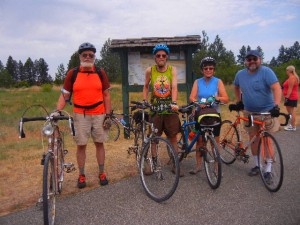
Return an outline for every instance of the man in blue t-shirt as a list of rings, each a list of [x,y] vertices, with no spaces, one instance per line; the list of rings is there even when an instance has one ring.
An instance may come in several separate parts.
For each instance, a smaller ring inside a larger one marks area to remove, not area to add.
[[[270,112],[271,115],[266,124],[268,131],[274,132],[279,130],[279,122],[277,117],[279,116],[279,108],[282,92],[279,82],[274,72],[268,67],[261,65],[262,60],[259,51],[254,50],[247,51],[245,63],[246,68],[237,72],[234,82],[235,95],[238,103],[236,105],[239,110],[244,109],[244,116],[248,116],[249,113]],[[258,152],[258,140],[251,144],[252,155],[253,155],[256,165],[255,167],[251,169],[249,176],[253,176],[258,175],[259,171]],[[248,131],[250,140],[255,135],[260,126],[256,125],[246,129]],[[271,170],[271,164],[268,169]]]

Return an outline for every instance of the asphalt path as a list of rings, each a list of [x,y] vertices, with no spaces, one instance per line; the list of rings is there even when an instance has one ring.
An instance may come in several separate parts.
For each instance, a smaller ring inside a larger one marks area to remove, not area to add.
[[[56,223],[62,225],[117,224],[141,225],[146,224],[177,224],[230,225],[300,225],[300,219],[300,132],[300,127],[296,132],[280,131],[275,135],[281,147],[284,161],[284,181],[280,191],[271,194],[264,186],[260,177],[250,177],[246,174],[254,164],[251,160],[248,165],[237,161],[231,166],[223,165],[223,175],[221,186],[216,190],[212,190],[208,185],[204,171],[196,175],[187,174],[194,164],[194,159],[185,160],[182,164],[182,168],[185,172],[185,176],[180,179],[177,190],[170,199],[162,203],[157,203],[147,197],[143,189],[138,176],[129,178],[107,186],[65,197],[58,198],[56,204],[57,208]],[[42,210],[38,207],[32,207],[25,210],[0,217],[0,224],[19,225],[43,225]]]

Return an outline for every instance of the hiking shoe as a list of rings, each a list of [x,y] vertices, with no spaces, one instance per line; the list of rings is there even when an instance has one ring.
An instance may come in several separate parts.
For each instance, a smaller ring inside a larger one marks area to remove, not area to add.
[[[255,167],[251,169],[251,171],[247,174],[250,176],[255,176],[259,174],[259,168],[260,167],[256,166]]]
[[[284,130],[289,131],[296,131],[296,127],[294,127],[290,125],[289,125],[285,127]]]
[[[79,176],[77,185],[79,189],[80,188],[81,189],[86,187],[86,178],[84,174],[82,174],[80,175]]]
[[[269,185],[271,185],[273,183],[272,176],[271,172],[266,172],[265,174],[264,172],[264,176],[263,174],[265,182]]]
[[[106,175],[107,174],[103,173],[99,175],[99,182],[101,186],[103,186],[108,184],[108,179],[107,181]]]

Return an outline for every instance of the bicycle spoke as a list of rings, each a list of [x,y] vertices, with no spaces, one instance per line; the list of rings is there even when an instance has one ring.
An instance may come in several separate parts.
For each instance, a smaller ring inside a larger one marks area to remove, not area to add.
[[[43,179],[43,206],[44,224],[46,225],[50,224],[53,225],[55,220],[55,199],[56,195],[55,176],[54,170],[53,159],[52,154],[48,153],[45,158],[44,164]]]
[[[215,189],[219,187],[221,182],[222,171],[221,164],[221,160],[218,151],[218,147],[216,142],[214,138],[209,135],[210,136],[207,136],[208,139],[206,144],[206,148],[203,149],[204,162],[205,170],[209,184],[212,189]]]
[[[272,192],[275,192],[279,190],[282,184],[283,180],[283,162],[280,148],[275,138],[270,134],[266,132],[265,132],[263,136],[261,137],[259,145],[259,153],[258,157],[260,165],[260,171],[261,177],[267,189]]]
[[[168,199],[172,196],[176,189],[178,184],[179,178],[179,165],[177,156],[173,148],[169,142],[164,139],[160,137],[151,138],[144,148],[141,156],[140,169],[140,175],[142,184],[145,190],[147,195],[152,199],[158,202],[164,201]],[[170,165],[170,159],[172,163]]]
[[[222,161],[226,164],[231,164],[236,160],[236,156],[235,147],[236,147],[239,140],[239,136],[236,127],[232,126],[232,122],[228,120],[226,120],[222,122],[220,130],[220,156]]]

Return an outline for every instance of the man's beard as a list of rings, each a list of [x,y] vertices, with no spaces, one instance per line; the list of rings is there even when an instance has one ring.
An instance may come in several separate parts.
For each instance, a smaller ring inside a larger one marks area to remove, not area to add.
[[[92,62],[81,62],[80,64],[82,67],[91,68],[93,67],[94,63]]]
[[[255,64],[251,64],[250,66],[247,66],[247,69],[252,72],[255,72],[259,67],[259,66]]]

